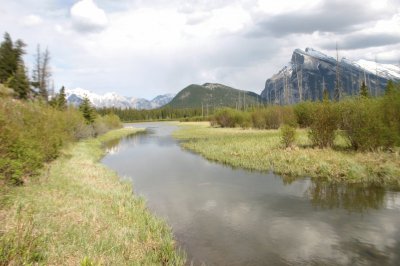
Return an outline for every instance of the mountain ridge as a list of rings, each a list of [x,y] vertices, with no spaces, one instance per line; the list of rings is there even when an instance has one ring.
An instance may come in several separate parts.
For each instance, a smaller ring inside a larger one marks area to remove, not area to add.
[[[153,109],[158,108],[170,102],[175,95],[173,94],[167,94],[159,95],[152,99],[153,100],[148,100],[143,98],[127,97],[122,96],[114,92],[110,92],[103,94],[98,94],[85,89],[79,88],[73,89],[67,89],[65,90],[67,101],[70,104],[77,106],[82,102],[84,97],[88,97],[93,106],[97,108],[109,107],[113,107],[125,109],[131,108],[136,109]]]
[[[189,85],[177,93],[175,97],[166,105],[175,108],[195,108],[236,107],[240,108],[245,105],[248,106],[259,104],[262,100],[260,96],[254,92],[241,90],[217,83],[204,83],[203,85],[193,84]]]
[[[388,80],[400,80],[400,68],[394,65],[386,64],[381,64],[365,60],[352,61],[348,59],[344,58],[338,61],[333,57],[327,55],[312,48],[306,48],[305,51],[296,48],[293,52],[290,63],[266,80],[265,85],[261,95],[268,103],[283,104],[289,104],[298,102],[304,100],[318,100],[323,98],[323,89],[326,88],[331,98],[334,98],[337,77],[336,73],[339,68],[339,84],[341,95],[357,95],[362,82],[364,81],[369,88],[371,95],[381,95],[383,92]]]

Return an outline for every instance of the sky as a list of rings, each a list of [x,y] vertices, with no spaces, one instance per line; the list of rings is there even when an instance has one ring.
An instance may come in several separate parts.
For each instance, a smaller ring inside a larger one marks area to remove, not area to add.
[[[264,88],[265,81],[289,62],[294,49],[310,47],[332,56],[336,55],[335,47],[337,42],[340,56],[353,60],[364,59],[385,63],[400,64],[400,0],[296,0],[134,0],[0,0],[0,33],[9,32],[14,40],[21,39],[27,44],[26,64],[31,67],[37,45],[50,50],[51,64],[55,87],[82,88],[98,93],[115,92],[124,96],[142,97],[150,99],[160,94],[176,93],[188,85],[215,82],[258,93]]]

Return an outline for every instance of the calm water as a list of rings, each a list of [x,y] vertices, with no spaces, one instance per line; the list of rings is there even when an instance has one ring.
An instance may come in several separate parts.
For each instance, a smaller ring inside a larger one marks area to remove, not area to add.
[[[148,133],[127,138],[108,144],[108,154],[101,161],[127,179],[132,180],[135,192],[147,199],[149,208],[155,213],[168,221],[180,246],[188,254],[188,261],[196,265],[286,265],[300,264],[315,265],[400,265],[400,193],[386,190],[378,187],[342,186],[313,182],[309,179],[294,180],[270,174],[253,172],[235,169],[208,161],[198,155],[182,150],[177,142],[170,136],[176,127],[163,123],[144,123],[131,126],[148,128]]]

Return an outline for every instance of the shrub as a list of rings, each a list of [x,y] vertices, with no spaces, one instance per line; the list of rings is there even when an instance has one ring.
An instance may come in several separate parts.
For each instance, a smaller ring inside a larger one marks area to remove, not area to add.
[[[386,93],[384,97],[382,98],[381,103],[380,109],[382,113],[383,117],[382,116],[383,122],[388,129],[389,133],[386,136],[386,143],[392,145],[400,146],[400,83],[394,84],[393,82],[389,82],[387,86]]]
[[[297,125],[297,120],[295,115],[294,110],[292,106],[283,106],[280,112],[281,112],[281,125],[284,124],[291,125],[289,126],[296,127]]]
[[[294,106],[294,113],[296,117],[296,120],[298,124],[301,128],[305,128],[310,126],[312,122],[312,116],[314,112],[314,108],[315,104],[309,101],[305,101],[307,102],[302,102]]]
[[[97,116],[94,121],[92,125],[93,131],[93,135],[96,136],[103,134],[112,129],[114,129],[122,127],[122,124],[118,116],[117,116],[113,114],[107,114],[109,115],[101,116]]]
[[[339,103],[340,111],[340,127],[344,132],[345,137],[348,139],[353,149],[358,150],[358,149],[367,150],[375,149],[382,146],[388,146],[391,141],[387,138],[390,136],[390,131],[388,127],[384,125],[380,108],[380,102],[376,99],[371,99],[364,97],[347,100]]]
[[[260,109],[255,110],[251,115],[252,122],[254,128],[263,129],[278,129],[281,125],[286,124],[293,126],[297,125],[296,124],[296,118],[294,114],[292,106],[280,106],[276,105],[274,106],[270,106],[266,108]]]
[[[292,146],[295,141],[296,137],[296,128],[293,127],[289,125],[285,124],[280,128],[281,138],[281,142],[284,146],[286,148]]]
[[[3,98],[0,102],[0,183],[22,184],[24,177],[34,174],[39,170],[44,163],[54,159],[59,155],[60,148],[67,142],[73,141],[92,136],[96,133],[95,128],[98,134],[103,133],[108,130],[120,126],[119,120],[116,116],[111,115],[100,118],[95,126],[87,125],[82,115],[78,110],[71,108],[64,111],[57,110],[45,104],[37,102],[25,102],[8,98]]]
[[[240,112],[240,113],[237,120],[237,125],[244,129],[250,128],[252,127],[252,123],[251,114],[248,112]]]
[[[337,109],[330,101],[325,101],[321,103],[315,103],[315,107],[314,111],[312,115],[310,128],[309,133],[310,140],[312,141],[313,145],[319,146],[320,148],[329,147],[333,145],[333,144],[338,123],[338,113]]]
[[[230,108],[221,108],[215,113],[214,118],[215,122],[222,127],[235,127],[239,126],[244,128],[251,127],[251,118],[249,114],[245,112],[240,111]]]

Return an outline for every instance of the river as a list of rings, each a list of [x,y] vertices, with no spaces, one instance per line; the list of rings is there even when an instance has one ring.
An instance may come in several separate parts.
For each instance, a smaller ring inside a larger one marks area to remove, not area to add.
[[[171,134],[177,127],[168,123],[144,123],[128,125],[147,128],[147,133],[136,135],[106,144],[108,153],[101,162],[114,170],[124,179],[132,181],[135,193],[145,198],[151,211],[166,220],[172,228],[179,247],[186,252],[189,264],[198,265],[373,265],[400,265],[400,193],[375,186],[347,185],[339,185],[313,181],[308,178],[297,179],[280,177],[271,173],[262,173],[236,169],[209,161],[196,154],[182,149]]]

